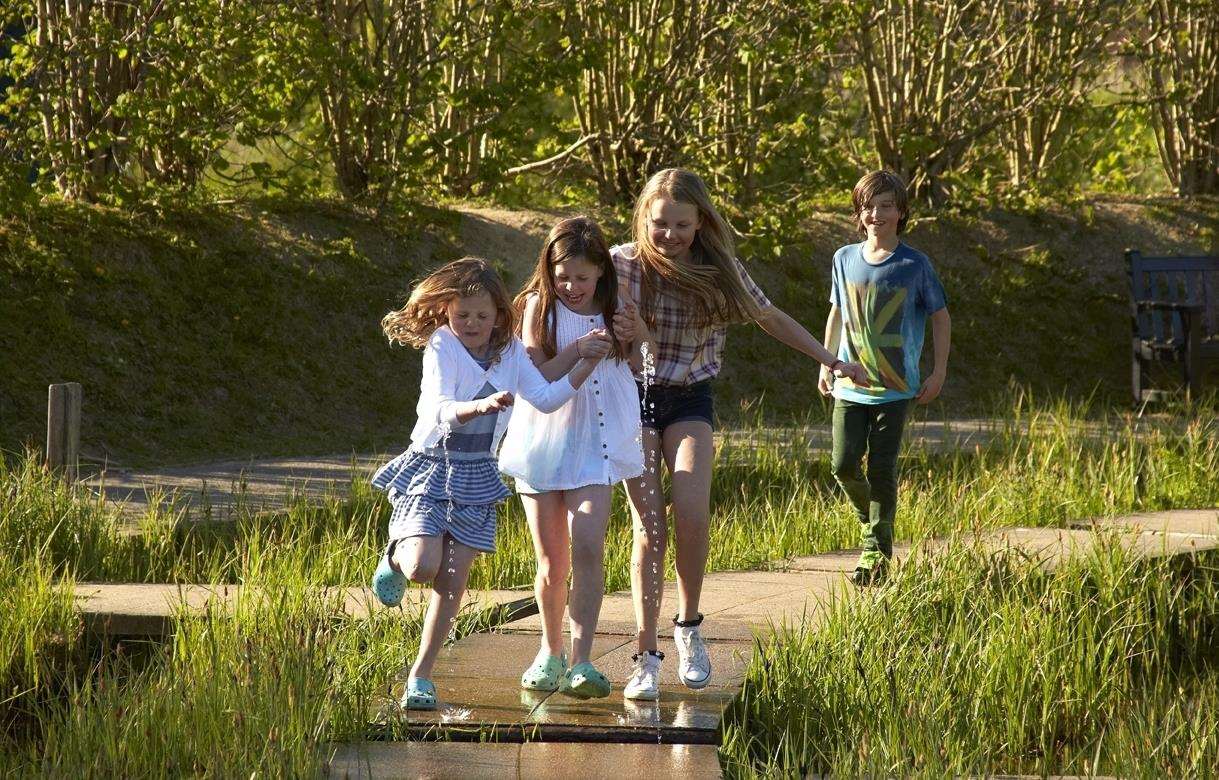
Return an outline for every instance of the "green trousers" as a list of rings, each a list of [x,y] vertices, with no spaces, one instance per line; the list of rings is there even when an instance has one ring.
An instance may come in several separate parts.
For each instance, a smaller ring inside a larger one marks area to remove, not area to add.
[[[909,400],[903,400],[880,404],[864,404],[835,399],[833,416],[832,472],[855,508],[861,527],[861,541],[867,558],[879,553],[887,558],[892,556],[893,532],[897,501],[898,472],[897,463]],[[862,466],[865,454],[867,458],[867,473],[863,473]]]

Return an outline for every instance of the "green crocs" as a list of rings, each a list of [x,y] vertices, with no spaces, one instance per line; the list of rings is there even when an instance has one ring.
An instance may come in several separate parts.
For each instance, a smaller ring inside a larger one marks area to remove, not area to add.
[[[431,681],[424,678],[409,678],[403,697],[400,702],[401,708],[409,710],[434,710],[437,706],[437,698],[435,686]]]
[[[578,698],[602,698],[608,696],[612,689],[609,680],[589,662],[583,662],[571,668],[564,677],[562,691]]]
[[[567,669],[567,661],[564,655],[554,656],[543,651],[538,654],[533,663],[521,676],[521,687],[528,690],[552,692],[558,690],[560,683]]]

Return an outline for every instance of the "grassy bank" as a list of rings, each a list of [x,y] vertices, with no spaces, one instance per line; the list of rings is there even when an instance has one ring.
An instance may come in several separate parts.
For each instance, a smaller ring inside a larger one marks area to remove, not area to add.
[[[85,454],[135,466],[275,454],[327,453],[397,447],[405,442],[418,388],[419,353],[386,346],[378,320],[426,270],[461,253],[481,253],[499,262],[513,288],[523,282],[543,235],[558,214],[492,209],[427,209],[375,219],[340,204],[269,200],[136,214],[50,201],[0,217],[0,433],[0,447],[13,451],[44,437],[46,388],[52,382],[80,381],[85,391],[83,434]],[[1121,252],[1127,245],[1172,252],[1213,250],[1219,230],[1219,204],[1208,201],[1103,202],[1023,213],[1003,212],[939,216],[914,222],[907,238],[933,258],[947,286],[955,326],[950,379],[938,409],[955,416],[989,411],[1013,377],[1040,397],[1095,398],[1103,404],[1124,403],[1128,378],[1127,295]],[[726,424],[736,424],[760,405],[775,423],[825,414],[814,387],[814,368],[753,327],[732,328],[723,372],[717,386],[718,410]],[[829,264],[834,248],[855,239],[849,220],[839,213],[810,214],[800,234],[790,236],[780,257],[752,257],[746,241],[741,253],[771,298],[820,337],[827,311]],[[621,223],[609,223],[609,235],[623,239]]]
[[[1219,559],[1211,552],[1194,561],[1176,559],[1138,560],[1114,544],[1047,574],[1018,555],[985,555],[963,547],[904,565],[895,581],[881,592],[835,604],[814,631],[795,627],[772,634],[753,657],[743,695],[726,718],[723,754],[728,776],[918,776],[1065,775],[1136,777],[1212,777],[1219,769],[1219,729],[1212,715],[1219,699]]]

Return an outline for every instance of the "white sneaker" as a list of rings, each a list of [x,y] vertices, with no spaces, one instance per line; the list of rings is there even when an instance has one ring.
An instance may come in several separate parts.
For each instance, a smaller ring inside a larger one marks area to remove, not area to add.
[[[711,674],[711,666],[705,643],[701,635],[699,626],[686,627],[676,626],[674,630],[674,638],[679,656],[679,677],[684,685],[692,689],[703,689],[709,682]]]
[[[657,651],[646,651],[633,656],[635,666],[631,676],[624,688],[624,699],[655,701],[659,699],[659,677],[661,662],[665,655]]]

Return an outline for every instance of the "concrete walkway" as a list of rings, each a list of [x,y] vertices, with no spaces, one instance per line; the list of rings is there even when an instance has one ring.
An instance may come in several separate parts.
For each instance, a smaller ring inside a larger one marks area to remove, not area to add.
[[[854,567],[856,552],[841,551],[784,561],[783,570],[709,573],[703,591],[704,628],[714,669],[713,684],[703,691],[690,691],[676,681],[676,655],[670,634],[660,641],[666,656],[660,702],[638,704],[624,699],[620,691],[632,664],[634,624],[629,591],[606,596],[594,645],[595,664],[614,682],[615,690],[608,699],[581,701],[559,694],[535,694],[519,690],[519,675],[539,649],[540,623],[536,614],[508,622],[491,632],[470,635],[444,651],[434,674],[442,704],[434,713],[401,712],[394,703],[403,690],[405,670],[373,722],[397,725],[415,738],[434,741],[386,742],[341,746],[332,753],[330,776],[393,778],[446,777],[628,777],[719,776],[715,752],[722,710],[740,690],[756,637],[778,624],[809,626],[835,599],[855,596],[844,575]],[[1048,569],[1092,549],[1103,534],[1143,556],[1183,555],[1219,547],[1219,509],[1158,512],[1081,522],[1067,529],[1012,528],[979,534],[971,540],[983,550],[1018,550]],[[672,583],[665,592],[665,605],[675,603]],[[944,543],[931,541],[923,547],[932,551]],[[907,545],[896,550],[899,557],[910,554]],[[488,739],[501,741],[490,744],[469,744]]]

